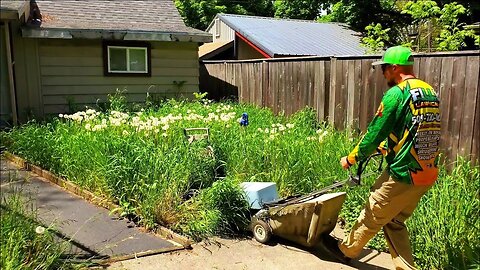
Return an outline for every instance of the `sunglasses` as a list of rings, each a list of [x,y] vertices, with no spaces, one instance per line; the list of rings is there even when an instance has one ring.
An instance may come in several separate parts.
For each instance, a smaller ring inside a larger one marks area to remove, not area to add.
[[[386,73],[385,72],[388,66],[390,66],[390,64],[383,64],[381,65],[382,73]]]

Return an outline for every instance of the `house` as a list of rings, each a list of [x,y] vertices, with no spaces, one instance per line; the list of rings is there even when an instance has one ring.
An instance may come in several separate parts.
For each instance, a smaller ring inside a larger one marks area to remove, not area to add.
[[[339,23],[322,23],[311,21],[250,16],[225,14],[218,14],[206,30],[213,35],[213,43],[201,45],[199,52],[201,60],[244,59],[273,58],[299,56],[331,56],[362,55],[366,54],[366,49],[360,45],[360,33],[348,29],[347,25]]]
[[[115,93],[116,89],[126,90],[128,100],[134,102],[144,101],[147,92],[164,97],[189,96],[198,89],[199,79],[198,46],[205,42],[211,42],[212,38],[211,34],[185,26],[172,0],[140,1],[124,1],[120,0],[102,1],[1,1],[1,65],[2,87],[1,91],[2,109],[2,120],[24,121],[33,116],[42,118],[53,114],[64,113],[75,108],[105,102],[109,94]]]

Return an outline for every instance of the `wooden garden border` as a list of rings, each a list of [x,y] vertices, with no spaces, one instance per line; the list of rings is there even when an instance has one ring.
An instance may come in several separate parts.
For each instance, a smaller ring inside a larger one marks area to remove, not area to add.
[[[73,194],[78,196],[100,207],[105,208],[111,211],[119,207],[119,206],[113,203],[106,198],[102,198],[64,178],[58,176],[49,171],[30,163],[24,159],[9,152],[6,151],[1,154],[7,159],[19,167],[24,168],[30,171]],[[117,256],[102,260],[93,260],[93,262],[102,265],[125,260],[172,251],[191,248],[192,240],[187,237],[180,235],[165,227],[159,226],[152,234],[167,240],[176,246],[155,250],[151,250],[133,254]]]

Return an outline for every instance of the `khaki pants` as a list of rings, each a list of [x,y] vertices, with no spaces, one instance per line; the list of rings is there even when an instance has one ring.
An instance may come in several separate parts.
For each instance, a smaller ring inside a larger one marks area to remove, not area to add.
[[[385,170],[372,187],[368,202],[362,211],[351,232],[339,245],[340,250],[348,257],[353,258],[357,257],[369,240],[377,234],[379,230],[383,227],[385,237],[396,269],[415,269],[407,229],[404,223],[407,218],[411,216],[421,197],[428,191],[431,186],[416,186],[402,183],[396,181],[390,177],[387,171]]]

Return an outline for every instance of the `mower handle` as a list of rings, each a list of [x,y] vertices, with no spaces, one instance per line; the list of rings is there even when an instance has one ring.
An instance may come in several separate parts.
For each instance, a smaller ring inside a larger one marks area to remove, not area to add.
[[[376,153],[369,156],[364,160],[359,162],[357,168],[356,175],[352,175],[351,170],[349,170],[349,181],[351,185],[360,185],[361,183],[361,175],[362,175],[370,160],[374,157],[378,156],[382,156],[383,155],[380,153]],[[377,170],[380,172],[383,164],[383,157],[382,157],[379,166]]]

